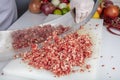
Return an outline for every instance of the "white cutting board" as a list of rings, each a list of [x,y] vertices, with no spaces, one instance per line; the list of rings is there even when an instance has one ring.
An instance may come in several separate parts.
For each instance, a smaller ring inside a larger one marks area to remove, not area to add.
[[[91,66],[90,72],[86,71],[87,72],[81,72],[83,73],[79,72],[73,73],[66,76],[59,77],[55,77],[55,75],[48,71],[44,70],[38,70],[31,67],[24,63],[23,63],[21,59],[12,60],[3,70],[4,74],[9,75],[22,77],[31,79],[40,80],[96,80],[96,73],[99,62],[97,61],[99,61],[98,54],[100,54],[101,41],[101,37],[103,24],[103,20],[97,19],[92,19],[85,25],[86,29],[82,32],[84,33],[88,33],[92,34],[92,35],[94,38],[93,43],[94,41],[95,46],[94,44],[94,49],[93,53],[92,58],[88,60],[88,62]],[[64,20],[62,19],[63,18],[59,19],[54,20],[48,23],[51,23],[52,24],[61,22],[61,19]],[[98,25],[96,28],[97,23]]]

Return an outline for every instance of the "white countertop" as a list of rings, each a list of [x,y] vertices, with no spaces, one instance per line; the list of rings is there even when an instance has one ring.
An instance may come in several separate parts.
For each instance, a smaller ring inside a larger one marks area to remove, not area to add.
[[[118,36],[116,36],[108,32],[104,26],[102,36],[102,51],[99,57],[101,56],[103,58],[100,58],[99,66],[98,71],[98,80],[119,80],[120,78],[119,74],[120,70],[120,37]],[[33,14],[28,11],[26,11],[13,25],[8,29],[10,30],[17,29],[21,29],[25,27],[29,27],[41,24],[46,17],[44,14]],[[0,69],[1,69],[7,64],[7,60],[6,62],[0,62]],[[111,69],[114,68],[116,69]],[[102,67],[103,66],[105,67]]]

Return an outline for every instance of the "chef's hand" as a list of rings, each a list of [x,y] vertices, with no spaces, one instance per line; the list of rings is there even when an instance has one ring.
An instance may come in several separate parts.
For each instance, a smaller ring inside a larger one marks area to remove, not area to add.
[[[74,10],[75,8],[75,22],[78,23],[82,21],[90,14],[92,10],[94,5],[94,1],[92,0],[71,0],[70,5],[71,10]]]

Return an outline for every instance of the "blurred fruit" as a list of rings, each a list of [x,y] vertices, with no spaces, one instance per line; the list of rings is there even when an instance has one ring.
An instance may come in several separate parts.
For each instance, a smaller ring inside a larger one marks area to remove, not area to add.
[[[60,3],[59,6],[60,9],[67,8],[67,4],[65,3]]]
[[[67,6],[68,11],[70,11],[70,7]]]
[[[48,0],[40,0],[44,3],[48,3],[50,1]]]
[[[69,3],[71,1],[67,0],[60,0],[62,4],[63,3]]]
[[[103,12],[104,16],[111,18],[113,18],[118,17],[119,13],[119,7],[115,5],[111,5],[107,7],[106,7]]]
[[[93,18],[99,19],[100,18],[100,14],[98,12],[97,10],[93,16]]]
[[[99,0],[99,3],[102,3],[103,1],[104,0]]]
[[[53,14],[58,15],[62,15],[62,11],[59,9],[55,9],[53,13]]]
[[[68,8],[64,8],[63,7],[62,12],[63,15],[67,13],[68,11],[69,13],[69,9]]]
[[[39,0],[31,0],[29,4],[29,11],[33,13],[40,13],[42,11],[40,9],[41,5],[41,1]]]
[[[67,4],[67,5],[70,10],[70,3]]]
[[[60,3],[60,0],[52,0],[51,3],[55,6],[57,7]]]
[[[111,0],[103,0],[100,4],[101,7],[104,8],[105,8],[111,5],[115,5],[114,4]]]
[[[52,14],[53,12],[56,8],[52,3],[48,2],[49,3],[45,3],[41,5],[41,11],[46,15]]]
[[[101,15],[101,14],[103,10],[104,9],[100,6],[98,6],[97,10],[100,15]]]

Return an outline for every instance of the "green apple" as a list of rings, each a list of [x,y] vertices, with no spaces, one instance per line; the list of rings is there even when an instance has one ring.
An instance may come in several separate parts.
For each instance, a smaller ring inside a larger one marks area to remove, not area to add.
[[[58,15],[62,15],[62,11],[59,9],[55,9],[53,13],[53,14]]]

